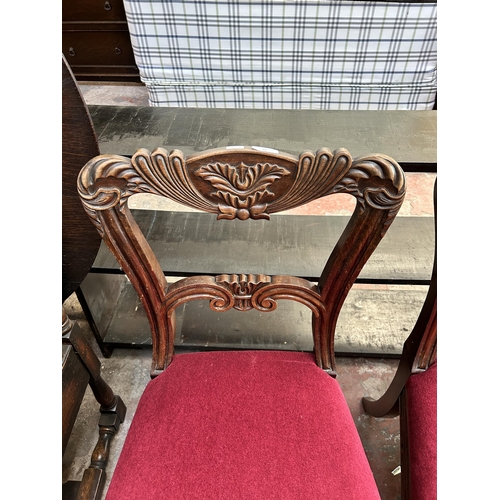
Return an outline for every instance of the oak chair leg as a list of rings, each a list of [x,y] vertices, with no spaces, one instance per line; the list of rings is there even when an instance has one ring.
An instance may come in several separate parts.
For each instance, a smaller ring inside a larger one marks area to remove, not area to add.
[[[112,438],[118,430],[126,415],[126,407],[120,396],[116,395],[100,374],[101,366],[98,358],[84,337],[80,328],[77,323],[69,318],[63,307],[62,314],[62,325],[63,343],[70,343],[90,375],[89,384],[98,403],[100,403],[99,438],[92,454],[90,466],[85,471],[76,497],[80,500],[97,500],[101,498],[106,477],[105,469],[109,459],[110,446]]]
[[[101,498],[106,478],[106,468],[109,458],[111,440],[118,430],[123,420],[125,413],[125,407],[121,399],[117,397],[118,402],[117,406],[113,410],[108,412],[101,410],[101,417],[99,423],[99,438],[91,457],[91,462],[88,468],[85,470],[79,490],[77,500],[98,500]]]

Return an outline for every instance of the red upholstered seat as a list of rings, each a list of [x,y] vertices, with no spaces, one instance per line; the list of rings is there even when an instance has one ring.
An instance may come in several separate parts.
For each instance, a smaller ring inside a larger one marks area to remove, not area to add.
[[[411,486],[411,500],[435,500],[437,496],[437,361],[424,372],[415,374],[409,377],[406,387],[406,400],[408,417],[408,441],[410,462]]]
[[[171,364],[163,373],[149,383],[139,404],[108,490],[107,500],[190,499],[310,499],[367,500],[380,498],[372,473],[354,423],[338,382],[317,366],[314,357],[310,353],[262,351],[224,351],[175,355]]]

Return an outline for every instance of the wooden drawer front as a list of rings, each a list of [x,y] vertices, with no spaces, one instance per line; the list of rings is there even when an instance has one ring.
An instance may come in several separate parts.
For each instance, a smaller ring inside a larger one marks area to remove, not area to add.
[[[126,18],[122,0],[62,0],[62,22],[69,22],[94,21],[105,21],[109,22],[126,21]]]
[[[63,53],[71,66],[88,65],[97,66],[104,65],[135,66],[135,61],[130,41],[129,34],[127,31],[108,31],[104,32],[94,31],[74,31],[63,33],[62,37],[63,45]]]

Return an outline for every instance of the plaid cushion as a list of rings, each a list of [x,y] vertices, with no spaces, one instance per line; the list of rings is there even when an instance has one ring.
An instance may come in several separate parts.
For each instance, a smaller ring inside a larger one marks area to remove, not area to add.
[[[174,1],[150,0],[124,0],[133,49],[142,80],[148,88],[150,104],[154,106],[286,109],[432,109],[436,95],[437,47],[437,5],[433,3],[410,3],[320,0],[196,0]]]

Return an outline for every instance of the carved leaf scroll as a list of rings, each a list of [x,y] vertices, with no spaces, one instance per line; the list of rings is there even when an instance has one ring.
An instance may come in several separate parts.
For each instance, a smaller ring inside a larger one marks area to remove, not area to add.
[[[238,166],[218,163],[210,163],[203,166],[197,171],[196,175],[210,182],[216,190],[215,196],[220,199],[219,206],[220,213],[217,219],[235,219],[246,220],[250,218],[255,219],[269,219],[269,215],[266,211],[268,206],[267,201],[276,195],[268,189],[269,185],[282,177],[291,174],[288,170],[277,165],[266,163],[259,163],[255,165],[248,166],[241,162]]]
[[[98,226],[94,210],[104,210],[118,203],[121,208],[126,198],[135,193],[150,193],[162,195],[187,206],[204,211],[217,214],[219,219],[269,219],[270,214],[294,208],[326,195],[343,192],[356,196],[362,209],[367,205],[389,211],[391,218],[399,211],[405,192],[402,171],[395,161],[385,155],[374,155],[353,159],[347,150],[340,148],[333,152],[327,148],[322,148],[315,153],[305,152],[290,163],[290,158],[286,158],[287,166],[279,164],[282,157],[262,154],[262,161],[247,165],[243,160],[249,150],[233,153],[235,163],[231,164],[216,159],[220,155],[228,154],[225,150],[215,151],[209,159],[191,174],[188,165],[190,161],[199,161],[196,157],[185,159],[182,151],[174,150],[169,152],[162,148],[158,148],[151,153],[145,149],[139,149],[131,159],[110,155],[103,155],[92,160],[92,168],[85,169],[79,188],[85,208]],[[209,184],[215,190],[208,194],[198,190],[194,182],[193,175]],[[287,189],[271,189],[271,185],[288,176],[294,176]],[[105,180],[111,177],[115,178],[113,186]]]
[[[183,303],[193,300],[209,299],[211,310],[223,312],[233,308],[240,311],[248,311],[252,309],[256,309],[262,312],[269,312],[275,310],[277,306],[277,300],[282,299],[294,300],[308,306],[316,316],[324,312],[325,308],[316,285],[302,278],[281,275],[277,276],[270,276],[262,274],[222,274],[214,277],[210,276],[193,276],[179,280],[168,287],[165,300],[162,307],[169,314]]]
[[[254,308],[251,301],[254,291],[260,286],[271,281],[271,277],[266,275],[260,274],[256,275],[252,274],[247,275],[243,274],[235,275],[237,274],[224,274],[216,277],[216,282],[226,285],[231,291],[235,299],[234,308],[241,311],[247,311]]]
[[[352,163],[352,159],[350,154],[346,149],[340,148],[333,152],[327,148],[322,148],[315,154],[309,151],[303,152],[298,159],[296,176],[293,184],[289,191],[272,206],[273,213],[290,209],[307,203],[330,193],[334,187],[342,178],[349,169]]]
[[[402,169],[391,157],[380,154],[360,157],[353,160],[352,166],[335,187],[331,193],[349,193],[357,198],[362,210],[368,205],[376,209],[387,211],[388,216],[385,222],[383,235],[403,203],[406,192],[405,179]]]

